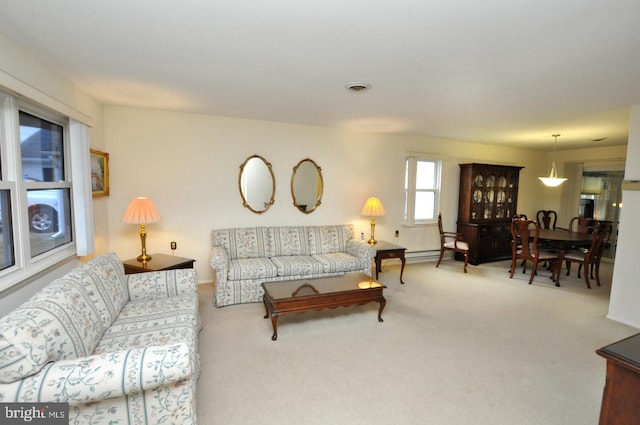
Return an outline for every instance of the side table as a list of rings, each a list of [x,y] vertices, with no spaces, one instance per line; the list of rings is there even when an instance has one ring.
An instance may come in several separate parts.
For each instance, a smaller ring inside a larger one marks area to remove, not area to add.
[[[375,257],[376,271],[376,279],[378,279],[379,272],[381,271],[381,266],[382,260],[386,259],[399,258],[402,263],[400,277],[400,281],[402,285],[405,282],[402,279],[404,269],[406,264],[405,255],[406,248],[384,241],[378,241],[377,244],[373,245],[377,252]]]
[[[125,274],[143,273],[146,272],[168,270],[193,268],[194,259],[180,257],[172,255],[154,253],[156,254],[151,254],[152,259],[148,262],[144,264],[138,261],[134,258],[123,261],[125,270]]]

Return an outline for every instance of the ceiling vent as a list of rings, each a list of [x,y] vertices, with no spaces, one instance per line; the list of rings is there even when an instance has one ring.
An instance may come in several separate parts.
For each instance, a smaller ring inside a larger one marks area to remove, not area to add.
[[[371,85],[367,83],[358,82],[355,82],[347,84],[346,88],[350,91],[352,92],[359,93],[369,90],[371,87]]]

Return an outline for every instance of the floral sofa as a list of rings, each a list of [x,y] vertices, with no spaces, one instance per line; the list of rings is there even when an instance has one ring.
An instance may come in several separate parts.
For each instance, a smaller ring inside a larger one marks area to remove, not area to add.
[[[196,424],[196,382],[200,371],[197,347],[200,324],[195,270],[188,269],[125,275],[123,265],[115,254],[104,254],[52,282],[0,320],[0,402],[54,402],[69,403],[69,422],[75,424]]]
[[[262,283],[268,281],[278,281],[343,275],[347,273],[361,272],[371,276],[371,263],[376,254],[376,250],[365,242],[354,239],[353,225],[259,227],[218,229],[212,231],[211,240],[210,265],[216,272],[215,303],[218,307],[240,303],[261,302],[263,294]]]

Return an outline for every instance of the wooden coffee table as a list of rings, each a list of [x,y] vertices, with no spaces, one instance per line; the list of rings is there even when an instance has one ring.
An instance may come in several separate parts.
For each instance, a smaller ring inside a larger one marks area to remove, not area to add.
[[[334,308],[356,304],[362,305],[374,301],[379,303],[378,321],[383,322],[381,315],[386,303],[383,293],[384,286],[365,274],[359,273],[335,277],[272,282],[266,282],[262,284],[264,291],[263,301],[266,313],[264,319],[271,317],[273,330],[272,341],[277,340],[277,321],[280,316],[295,313],[302,313],[312,310],[321,310],[327,308]]]

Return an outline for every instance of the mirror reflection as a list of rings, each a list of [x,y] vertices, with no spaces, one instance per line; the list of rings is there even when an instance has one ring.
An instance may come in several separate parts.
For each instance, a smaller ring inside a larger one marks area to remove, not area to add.
[[[268,210],[270,206],[274,203],[275,187],[275,178],[272,169],[271,164],[262,157],[258,155],[253,155],[243,162],[240,167],[239,182],[239,188],[242,199],[243,206],[255,213],[260,214]]]
[[[291,181],[291,192],[294,206],[300,211],[306,214],[313,212],[321,203],[323,188],[323,179],[321,169],[313,160],[307,158],[300,161],[293,169]]]

